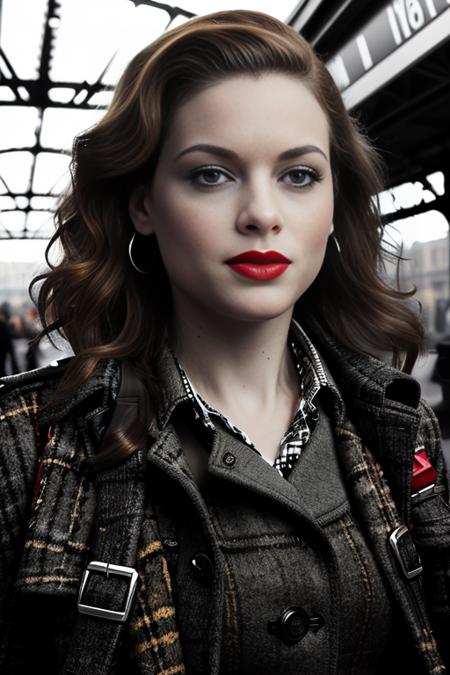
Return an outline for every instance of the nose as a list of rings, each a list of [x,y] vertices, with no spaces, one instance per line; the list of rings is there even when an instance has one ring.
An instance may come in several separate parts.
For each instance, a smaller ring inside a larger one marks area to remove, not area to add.
[[[248,191],[243,198],[243,202],[238,214],[236,221],[236,228],[243,234],[258,234],[265,235],[269,233],[277,234],[282,231],[283,226],[282,217],[274,197],[271,193],[270,187],[266,184],[255,187]]]

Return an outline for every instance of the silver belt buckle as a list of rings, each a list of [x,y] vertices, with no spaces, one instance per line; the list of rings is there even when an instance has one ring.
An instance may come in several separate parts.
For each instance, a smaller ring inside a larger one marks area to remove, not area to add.
[[[124,622],[128,617],[137,582],[138,574],[134,568],[96,561],[92,561],[88,565],[83,575],[79,590],[77,607],[80,613],[113,620],[119,622]],[[126,600],[125,607],[122,611],[117,611],[91,605],[82,604],[82,597],[91,572],[96,572],[106,574],[107,578],[111,575],[118,576],[124,576],[129,578],[129,586]]]
[[[422,573],[423,569],[420,558],[408,529],[405,525],[401,525],[393,531],[389,538],[389,542],[404,575],[408,580],[412,579]],[[406,563],[401,551],[402,545],[402,540],[404,536],[410,537],[410,542],[413,546],[416,554],[417,560],[415,561],[416,567],[407,567]]]

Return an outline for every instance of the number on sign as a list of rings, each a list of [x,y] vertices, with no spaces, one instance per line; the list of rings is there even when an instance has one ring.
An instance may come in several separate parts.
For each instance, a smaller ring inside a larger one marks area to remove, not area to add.
[[[425,19],[423,10],[418,0],[406,0],[406,9],[409,23],[412,29],[416,31],[420,29],[424,24]]]
[[[424,10],[419,0],[394,0],[391,5],[387,7],[387,14],[389,22],[395,41],[397,45],[401,44],[403,40],[411,37],[412,33],[421,29],[425,23],[425,15]],[[434,4],[434,0],[424,0],[430,18],[434,18],[437,14],[437,12]],[[450,4],[450,0],[446,1]]]
[[[411,30],[408,21],[405,4],[405,0],[394,0],[393,5],[393,9],[397,16],[399,21],[400,27],[405,38],[409,38],[411,35]]]
[[[434,0],[425,0],[425,1],[430,18],[434,18],[437,14],[436,8],[435,8],[434,4]]]

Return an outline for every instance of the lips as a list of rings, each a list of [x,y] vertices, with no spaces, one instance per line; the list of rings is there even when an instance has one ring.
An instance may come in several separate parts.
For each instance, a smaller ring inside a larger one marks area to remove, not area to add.
[[[227,264],[244,263],[251,263],[261,265],[261,264],[280,263],[289,264],[291,261],[281,254],[276,251],[271,250],[263,252],[253,250],[242,253],[226,261]]]
[[[281,254],[275,251],[268,251],[264,252],[256,251],[246,251],[226,261],[227,264],[237,273],[248,278],[258,281],[268,281],[277,277],[284,273],[288,267],[291,261]]]

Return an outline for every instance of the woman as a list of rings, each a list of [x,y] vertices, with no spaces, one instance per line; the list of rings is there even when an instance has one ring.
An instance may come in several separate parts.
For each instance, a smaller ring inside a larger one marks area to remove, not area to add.
[[[132,60],[102,121],[78,138],[74,147],[73,184],[58,208],[58,230],[50,244],[61,241],[64,259],[41,278],[38,305],[47,333],[58,327],[76,354],[61,364],[3,381],[1,420],[7,503],[4,540],[6,625],[2,650],[5,673],[32,666],[43,653],[48,672],[83,673],[387,673],[443,673],[448,659],[450,524],[447,486],[437,424],[412,378],[394,366],[410,370],[422,343],[422,325],[404,302],[409,295],[388,287],[380,276],[382,261],[380,219],[372,197],[382,189],[380,166],[375,154],[347,114],[330,75],[305,41],[286,25],[261,13],[235,10],[197,18],[161,36]],[[373,356],[392,353],[393,367]],[[36,447],[43,455],[36,475]]]

